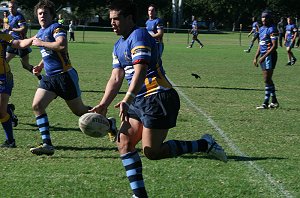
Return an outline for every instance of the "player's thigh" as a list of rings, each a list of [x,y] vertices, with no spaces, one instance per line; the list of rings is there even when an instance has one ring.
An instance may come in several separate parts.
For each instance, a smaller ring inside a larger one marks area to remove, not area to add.
[[[14,58],[16,55],[17,54],[10,53],[6,53],[6,61],[9,62],[10,62],[10,60]]]
[[[46,108],[57,96],[54,92],[48,91],[44,89],[40,88],[39,87],[36,91],[33,101],[32,106],[34,110],[46,109]]]
[[[84,104],[81,97],[77,97],[77,98],[70,100],[66,100],[66,102],[68,106],[72,111],[74,114],[80,116],[88,112],[89,107],[84,105]]]
[[[142,138],[142,142],[143,148],[151,148],[151,150],[155,151],[159,151],[161,147],[162,144],[166,138],[168,133],[168,129],[153,129],[145,128],[144,126],[143,131]]]

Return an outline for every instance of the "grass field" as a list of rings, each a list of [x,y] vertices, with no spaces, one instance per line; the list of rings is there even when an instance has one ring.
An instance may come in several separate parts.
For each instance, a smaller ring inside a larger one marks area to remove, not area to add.
[[[249,55],[243,52],[250,40],[244,33],[242,37],[242,46],[239,45],[239,34],[227,33],[229,34],[204,34],[199,36],[205,47],[201,50],[196,42],[193,49],[187,49],[187,34],[166,34],[163,61],[166,72],[180,94],[181,100],[181,108],[176,128],[170,130],[168,139],[179,139],[186,140],[197,139],[205,133],[211,133],[226,150],[229,160],[227,164],[199,154],[187,155],[173,159],[151,161],[142,156],[144,179],[149,196],[154,198],[161,197],[255,197],[269,198],[280,197],[300,197],[300,151],[300,120],[299,116],[300,80],[300,51],[294,48],[294,53],[299,59],[295,66],[288,67],[284,65],[287,61],[285,49],[278,48],[279,57],[274,76],[278,98],[281,105],[279,109],[258,111],[254,108],[263,102],[264,94],[264,87],[261,70],[251,65],[256,48]],[[99,139],[87,137],[78,130],[78,119],[59,98],[48,106],[48,112],[53,142],[57,149],[53,156],[33,156],[28,149],[42,142],[35,124],[35,119],[31,109],[31,103],[38,83],[37,79],[21,68],[18,58],[11,62],[15,80],[15,88],[10,101],[15,104],[20,124],[14,130],[17,145],[17,149],[0,149],[0,197],[116,197],[120,198],[131,197],[131,191],[115,145],[106,138]],[[83,100],[90,105],[96,105],[103,94],[104,89],[111,72],[111,53],[113,44],[117,38],[113,33],[101,32],[85,32],[85,43],[81,42],[82,33],[76,32],[77,42],[69,44],[70,57],[79,74]],[[31,60],[32,64],[37,64],[40,59],[39,49],[32,47]],[[108,115],[117,117],[118,111],[111,106]],[[202,79],[195,79],[190,73],[198,73]],[[126,91],[126,82],[121,91]],[[117,99],[121,99],[124,95],[121,93]],[[4,140],[3,131],[0,137]]]

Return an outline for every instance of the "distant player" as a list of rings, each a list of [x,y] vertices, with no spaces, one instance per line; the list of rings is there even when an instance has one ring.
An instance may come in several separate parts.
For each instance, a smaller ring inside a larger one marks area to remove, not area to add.
[[[279,46],[282,47],[282,40],[284,39],[285,35],[285,30],[284,19],[282,16],[280,20],[277,24],[277,28],[279,33]]]
[[[157,160],[179,156],[188,153],[202,152],[207,153],[226,163],[227,157],[224,151],[215,141],[211,135],[206,134],[197,140],[191,141],[170,140],[165,140],[168,134],[170,128],[175,127],[178,113],[180,108],[180,99],[176,91],[166,77],[155,39],[150,36],[144,28],[140,28],[136,26],[136,7],[131,0],[118,0],[112,2],[109,8],[109,16],[113,30],[119,37],[113,48],[113,62],[111,76],[107,83],[104,94],[99,104],[90,110],[105,115],[110,105],[118,94],[125,78],[128,82],[128,88],[126,93],[122,99],[118,101],[115,107],[119,109],[119,115],[121,122],[117,144],[124,169],[135,197],[147,198],[148,197],[142,174],[142,161],[136,147],[139,142],[141,142],[144,155],[151,160]]]
[[[8,29],[5,31],[9,32],[15,40],[22,40],[26,38],[27,29],[27,25],[26,21],[24,17],[21,13],[17,11],[17,3],[14,1],[10,1],[8,5],[10,14],[9,13],[8,20]],[[25,69],[32,73],[33,66],[29,63],[29,54],[32,50],[29,48],[20,49],[16,49],[8,45],[6,57],[8,63],[9,62],[17,55],[21,58],[21,63],[24,69]],[[40,79],[40,76],[37,77]]]
[[[198,22],[196,17],[194,16],[192,16],[192,20],[193,20],[192,24],[192,28],[190,32],[191,35],[192,33],[192,40],[190,44],[187,48],[192,48],[195,41],[197,41],[199,43],[200,47],[201,48],[205,47],[204,46],[198,38],[199,31],[198,28]]]
[[[256,17],[252,17],[252,28],[248,35],[249,38],[253,33],[252,39],[251,41],[248,49],[244,50],[244,52],[249,53],[250,53],[251,50],[253,46],[255,41],[258,40],[259,42],[259,25],[257,21],[256,22]]]
[[[155,15],[157,15],[157,10],[155,5],[153,4],[152,4],[148,6],[148,15],[149,19],[146,22],[146,28],[149,33],[156,41],[159,49],[160,55],[161,57],[164,49],[163,38],[164,32],[164,28],[163,21]]]
[[[262,14],[261,18],[263,26],[259,30],[259,34],[260,40],[258,48],[254,58],[253,63],[256,67],[259,62],[261,67],[264,79],[265,87],[265,95],[263,105],[256,107],[256,109],[278,108],[279,106],[275,92],[275,85],[272,79],[273,74],[276,64],[277,60],[277,56],[278,36],[278,32],[274,24],[271,12],[265,10]],[[269,104],[270,97],[272,97],[272,102]]]
[[[292,17],[287,17],[287,21],[288,25],[287,23],[286,27],[285,39],[284,44],[285,44],[288,56],[288,63],[285,65],[289,66],[290,64],[290,66],[295,64],[297,60],[292,51],[292,50],[294,47],[296,39],[298,34],[298,30],[297,26],[293,23],[293,21]]]

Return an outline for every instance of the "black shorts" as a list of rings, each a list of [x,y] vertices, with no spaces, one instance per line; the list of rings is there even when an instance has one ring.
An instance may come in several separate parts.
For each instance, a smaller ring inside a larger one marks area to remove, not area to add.
[[[168,129],[176,126],[177,117],[180,107],[180,100],[176,90],[170,88],[170,90],[145,97],[137,97],[130,106],[128,113],[129,117],[136,119],[142,122],[144,127],[151,129]]]
[[[17,49],[13,48],[10,46],[8,46],[6,51],[9,53],[18,55],[21,59],[22,58],[28,54],[32,52],[31,48]]]
[[[65,100],[71,100],[76,98],[80,96],[81,92],[79,86],[79,82],[78,75],[75,69],[73,68],[69,70],[69,71],[55,75],[51,76],[43,76],[41,80],[40,81],[39,88],[45,89],[45,90],[53,92],[58,96],[64,99]]]

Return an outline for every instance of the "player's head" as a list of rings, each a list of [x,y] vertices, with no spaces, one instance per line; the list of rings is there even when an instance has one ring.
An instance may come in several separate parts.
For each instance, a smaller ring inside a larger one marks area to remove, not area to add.
[[[137,13],[136,7],[134,3],[130,0],[114,0],[109,6],[109,15],[111,23],[113,30],[117,35],[121,35],[125,37],[127,37],[130,33],[132,29],[135,25]]]
[[[271,11],[267,10],[266,10],[262,12],[261,17],[263,25],[271,25],[269,24],[273,23],[273,19]]]
[[[34,9],[35,14],[38,18],[39,23],[43,29],[49,26],[52,22],[56,15],[55,11],[55,7],[54,3],[49,0],[42,0],[37,4],[36,5]]]
[[[148,7],[148,15],[150,19],[152,19],[156,17],[157,8],[156,7],[154,4],[150,4]]]
[[[55,4],[52,1],[48,0],[42,0],[40,1],[35,5],[34,10],[35,15],[38,16],[38,11],[39,9],[48,10],[49,14],[51,15],[52,19],[53,20],[56,16]]]
[[[292,24],[293,22],[293,18],[290,16],[287,17],[287,22],[288,24]]]
[[[8,4],[8,6],[10,14],[15,15],[17,12],[17,8],[18,6],[16,1],[15,0],[11,0]]]

